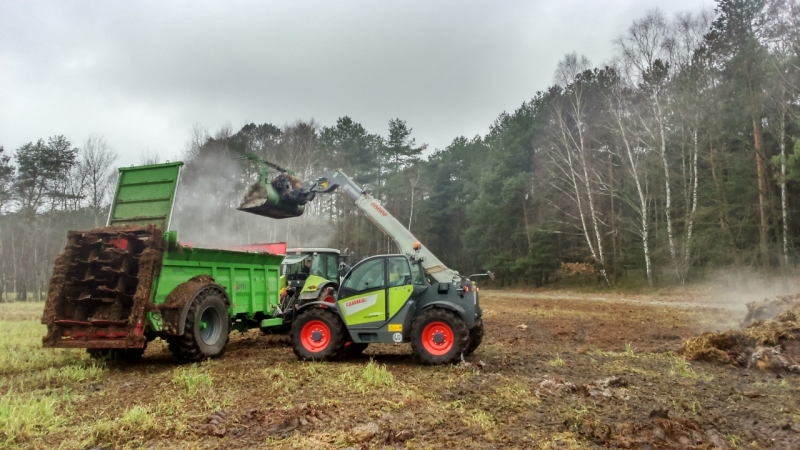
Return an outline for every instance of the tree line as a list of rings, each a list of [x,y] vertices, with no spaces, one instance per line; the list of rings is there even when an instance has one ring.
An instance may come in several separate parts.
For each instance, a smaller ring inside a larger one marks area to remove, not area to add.
[[[567,54],[555,68],[553,84],[513,111],[498,115],[484,136],[456,137],[446,148],[430,150],[413,138],[413,130],[404,120],[391,119],[385,134],[373,134],[347,115],[328,126],[305,120],[285,125],[249,124],[236,131],[226,126],[211,135],[201,128],[193,129],[185,150],[183,175],[173,222],[182,239],[200,245],[224,246],[236,243],[287,240],[291,246],[330,246],[355,252],[358,257],[395,251],[393,243],[363,216],[344,193],[318,197],[300,218],[276,221],[234,211],[248,185],[256,179],[255,167],[235,158],[249,152],[293,170],[302,179],[339,167],[374,195],[445,263],[465,274],[492,269],[503,284],[545,284],[568,273],[589,273],[601,284],[612,285],[634,279],[651,286],[696,281],[719,269],[775,274],[788,273],[796,264],[800,223],[797,192],[800,179],[800,7],[797,0],[718,0],[716,10],[666,16],[653,10],[630,25],[615,42],[615,58],[596,67],[579,54]],[[65,230],[101,226],[108,211],[115,155],[101,138],[92,138],[76,149],[63,135],[25,145],[0,160],[0,280],[3,290],[23,296],[44,291],[53,259],[63,245]]]

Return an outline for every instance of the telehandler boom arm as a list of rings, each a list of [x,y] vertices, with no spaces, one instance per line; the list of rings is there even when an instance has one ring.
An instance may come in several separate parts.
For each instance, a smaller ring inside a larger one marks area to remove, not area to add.
[[[315,179],[309,190],[311,192],[328,193],[340,187],[354,200],[356,204],[374,224],[395,241],[400,252],[411,255],[415,254],[421,259],[424,270],[439,283],[451,283],[458,277],[456,273],[448,268],[405,227],[395,218],[374,198],[363,190],[348,176],[340,171],[331,171],[322,174]]]
[[[419,242],[417,238],[382,206],[379,201],[366,192],[348,176],[339,170],[324,173],[299,185],[297,179],[283,171],[270,184],[266,184],[266,176],[262,178],[259,186],[253,186],[242,204],[238,209],[255,214],[275,218],[285,218],[287,208],[295,208],[298,212],[294,216],[302,214],[304,204],[313,199],[317,193],[329,193],[341,187],[355,202],[355,203],[374,224],[395,241],[401,253],[412,255],[419,259],[426,272],[439,283],[451,283],[461,278],[456,272],[448,268],[429,250]]]

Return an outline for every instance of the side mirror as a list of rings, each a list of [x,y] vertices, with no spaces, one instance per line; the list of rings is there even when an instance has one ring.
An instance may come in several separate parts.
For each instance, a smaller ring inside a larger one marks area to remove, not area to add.
[[[467,277],[468,278],[473,278],[486,276],[490,278],[491,280],[495,280],[495,275],[493,272],[489,271],[485,272],[487,273],[479,274],[473,274]]]

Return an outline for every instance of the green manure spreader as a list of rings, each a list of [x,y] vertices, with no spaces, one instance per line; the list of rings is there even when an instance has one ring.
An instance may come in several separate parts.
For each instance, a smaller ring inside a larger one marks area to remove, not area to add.
[[[261,244],[229,249],[199,248],[180,244],[177,231],[168,231],[182,162],[120,168],[118,184],[106,227],[87,231],[69,231],[65,250],[56,258],[42,321],[48,328],[42,344],[46,347],[86,348],[93,356],[111,355],[127,359],[140,358],[148,342],[158,337],[167,341],[172,352],[179,360],[196,361],[221,355],[225,349],[230,331],[259,327],[264,329],[283,326],[279,305],[280,266],[286,251],[286,244]]]

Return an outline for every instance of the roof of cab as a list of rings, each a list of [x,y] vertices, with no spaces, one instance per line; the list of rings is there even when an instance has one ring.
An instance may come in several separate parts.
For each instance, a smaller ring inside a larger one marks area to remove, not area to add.
[[[315,253],[313,252],[322,253],[331,253],[340,254],[340,250],[336,249],[328,248],[319,248],[309,247],[307,248],[291,248],[287,249],[287,255],[291,254],[306,253]]]

